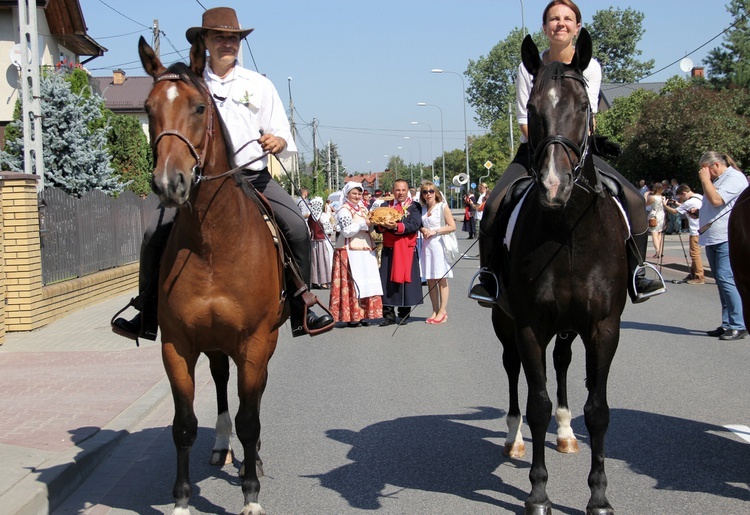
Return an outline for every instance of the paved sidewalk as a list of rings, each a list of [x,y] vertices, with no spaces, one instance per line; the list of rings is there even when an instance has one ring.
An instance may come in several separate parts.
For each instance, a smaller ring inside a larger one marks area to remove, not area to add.
[[[77,312],[33,332],[7,334],[5,345],[0,346],[0,438],[0,514],[49,513],[79,486],[96,466],[114,447],[161,399],[170,394],[169,385],[164,373],[158,342],[144,341],[138,349],[133,342],[112,333],[109,327],[110,317],[130,300],[131,294],[115,298]]]
[[[109,326],[110,317],[130,300],[130,294],[115,298],[77,312],[36,331],[8,334],[4,345],[0,346],[0,506],[0,514],[46,514],[61,504],[114,448],[161,400],[170,395],[169,385],[163,370],[158,342],[143,341],[139,348],[131,341],[113,334]],[[707,286],[673,285],[669,281],[681,279],[689,272],[679,236],[667,236],[662,271],[669,290],[678,293],[687,289],[713,287],[713,277],[704,256],[707,279]],[[682,237],[687,252],[687,234]],[[649,242],[649,253],[654,251]]]

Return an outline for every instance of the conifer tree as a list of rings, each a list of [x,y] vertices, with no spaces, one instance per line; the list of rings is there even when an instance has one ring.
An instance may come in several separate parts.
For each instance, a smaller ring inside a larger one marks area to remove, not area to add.
[[[73,93],[71,84],[63,78],[63,69],[45,74],[40,83],[45,177],[45,185],[61,188],[71,195],[80,196],[87,191],[98,189],[106,193],[115,195],[121,192],[125,185],[118,180],[111,166],[106,137],[108,127],[96,122],[101,116],[101,97],[90,92]],[[5,151],[0,152],[0,163],[14,171],[23,171],[23,136],[7,142]],[[22,134],[22,120],[14,120],[15,128]]]

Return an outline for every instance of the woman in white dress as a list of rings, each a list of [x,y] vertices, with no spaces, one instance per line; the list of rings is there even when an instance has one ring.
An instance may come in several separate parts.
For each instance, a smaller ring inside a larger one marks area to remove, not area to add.
[[[655,253],[652,257],[658,259],[663,253],[663,232],[665,228],[665,216],[663,190],[663,185],[659,182],[655,182],[651,191],[647,192],[645,196],[646,205],[650,207],[649,216],[649,228],[655,249]],[[651,220],[656,220],[655,225]]]
[[[447,306],[449,298],[449,288],[447,279],[454,277],[446,259],[444,248],[441,240],[443,234],[448,234],[456,230],[456,224],[451,212],[441,193],[432,182],[424,182],[420,189],[420,202],[422,206],[422,226],[420,230],[423,240],[420,256],[421,276],[427,280],[433,312],[425,322],[429,324],[441,324],[447,322]]]

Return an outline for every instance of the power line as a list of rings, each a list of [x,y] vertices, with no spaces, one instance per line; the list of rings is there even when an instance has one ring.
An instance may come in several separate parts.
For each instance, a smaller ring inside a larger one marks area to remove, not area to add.
[[[102,0],[99,0],[100,4],[101,3],[113,11],[125,18],[145,28],[150,30],[152,28],[151,27],[143,24],[127,16]]]
[[[207,10],[207,8],[198,0],[195,1],[205,10]]]
[[[656,71],[638,79],[638,83],[639,82],[654,75],[659,73],[676,64],[682,60],[683,58],[693,54],[721,36],[726,33],[731,29],[735,28],[738,24],[745,20],[748,14],[744,14],[743,16],[721,32],[681,58],[680,58]]]
[[[147,30],[150,32],[151,29],[145,29],[141,30],[135,31],[129,33],[110,36],[93,37],[93,39],[98,40],[106,39],[110,39],[128,36],[141,33]]]

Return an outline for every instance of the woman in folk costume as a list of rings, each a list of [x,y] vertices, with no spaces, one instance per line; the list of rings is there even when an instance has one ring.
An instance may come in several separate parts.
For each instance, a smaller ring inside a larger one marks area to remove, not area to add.
[[[356,182],[348,182],[342,190],[342,204],[335,215],[340,229],[334,253],[332,283],[329,310],[337,322],[347,322],[350,327],[370,325],[367,320],[382,317],[382,286],[379,278],[377,259],[369,233],[368,210],[362,201],[363,186]]]
[[[320,197],[315,197],[309,202],[310,210],[310,216],[306,219],[310,229],[312,252],[311,282],[313,288],[317,288],[328,289],[331,280],[332,260],[332,250],[327,237],[327,233],[332,232],[332,228],[329,217],[323,213],[323,199]]]
[[[448,265],[441,236],[456,231],[456,224],[450,209],[439,191],[432,182],[424,182],[420,189],[422,212],[422,226],[420,230],[423,240],[420,252],[420,261],[422,276],[427,280],[432,308],[432,314],[425,322],[429,324],[441,324],[447,322],[447,306],[449,295],[448,278],[452,278],[453,274]]]

